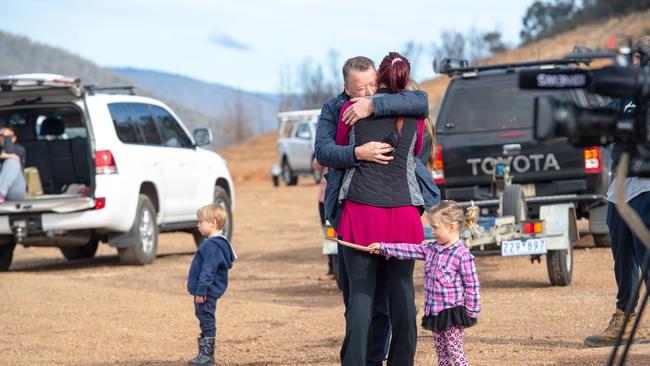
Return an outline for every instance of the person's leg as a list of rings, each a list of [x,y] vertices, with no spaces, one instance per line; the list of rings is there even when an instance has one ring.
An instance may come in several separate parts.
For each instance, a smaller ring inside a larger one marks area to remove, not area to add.
[[[21,164],[15,160],[11,159],[6,159],[2,164],[0,168],[0,200],[23,200],[26,196],[26,187]]]
[[[650,192],[645,192],[632,199],[629,203],[632,208],[640,217],[646,227],[650,227]],[[640,239],[635,235],[633,235],[633,246],[635,262],[636,262],[639,268],[629,269],[632,271],[642,271],[648,267],[648,264],[650,252]],[[650,271],[646,271],[645,273],[641,273],[645,283],[646,291],[650,288]],[[639,284],[634,282],[633,286],[635,287]],[[635,301],[638,301],[638,293]]]
[[[629,229],[618,213],[614,204],[609,203],[607,214],[607,223],[609,230],[611,241],[611,247],[614,259],[614,270],[617,287],[617,299],[616,308],[625,311],[626,307],[631,299],[633,288],[637,284],[639,279],[638,270],[631,270],[639,267],[634,257],[633,242],[633,238]],[[636,302],[637,299],[631,300]]]
[[[333,257],[332,253],[327,255],[328,269],[326,275],[320,277],[319,280],[329,280],[334,279],[334,274]],[[324,206],[323,202],[319,202],[318,205],[321,226],[324,226],[326,222],[324,210]]]
[[[323,202],[319,202],[318,207],[319,205],[319,213],[321,225],[325,225],[326,219],[325,220],[324,204]]]
[[[607,216],[607,224],[611,240],[611,248],[614,260],[614,271],[617,288],[617,296],[616,309],[604,331],[599,334],[589,336],[585,338],[584,344],[589,347],[605,347],[614,345],[621,329],[625,327],[626,331],[625,336],[629,338],[629,331],[636,318],[636,313],[632,313],[627,323],[624,322],[625,318],[625,311],[629,302],[633,300],[635,304],[639,296],[633,298],[632,293],[638,284],[639,277],[638,264],[634,255],[634,247],[633,238],[630,230],[620,216],[615,205],[610,202],[608,205]]]
[[[373,306],[371,330],[368,347],[368,366],[381,366],[383,361],[387,354],[391,339],[391,326],[389,314],[388,293],[388,288],[386,280],[387,272],[387,261],[383,260],[378,260],[378,266],[376,280],[375,294],[373,302]]]
[[[206,303],[202,304],[202,308],[203,318],[201,324],[201,329],[203,337],[209,337],[214,338],[216,335],[216,299],[207,297]]]
[[[414,260],[398,260],[392,257],[387,264],[387,280],[389,295],[389,300],[390,316],[392,328],[392,337],[388,359],[388,365],[401,366],[406,366],[413,365],[415,354],[417,338],[417,330],[415,300],[413,281]]]
[[[327,274],[330,275],[334,275],[334,264],[335,256],[331,254],[329,254],[327,255],[328,259],[328,270]]]
[[[216,337],[216,323],[215,319],[216,309],[216,299],[208,297],[205,303],[201,304],[195,304],[195,314],[199,321],[201,331],[201,335],[198,340],[199,348],[199,353],[196,357],[189,361],[190,365],[202,366],[214,363],[215,335]]]
[[[448,366],[446,365],[452,366],[450,357],[448,353],[448,346],[445,332],[439,331],[432,331],[435,349],[438,359],[438,366]]]
[[[347,309],[349,301],[349,288],[347,271],[346,267],[345,260],[343,253],[343,246],[337,243],[337,250],[338,254],[337,257],[339,269],[339,280],[341,287],[341,291],[345,307]]]
[[[380,257],[343,246],[342,251],[345,261],[348,276],[349,294],[349,301],[346,311],[346,333],[340,353],[342,366],[366,366],[368,343],[374,295],[377,266]]]
[[[447,343],[448,355],[452,364],[458,366],[464,366],[468,365],[468,360],[464,352],[463,346],[463,342],[464,330],[462,327],[451,327],[445,330]]]

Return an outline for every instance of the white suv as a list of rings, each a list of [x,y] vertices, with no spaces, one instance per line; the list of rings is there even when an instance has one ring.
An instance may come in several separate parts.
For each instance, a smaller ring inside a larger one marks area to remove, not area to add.
[[[198,207],[213,202],[222,205],[229,215],[224,234],[230,239],[233,227],[234,189],[226,163],[218,154],[198,147],[211,143],[212,135],[208,129],[197,129],[191,136],[175,114],[164,104],[157,100],[133,95],[131,88],[118,89],[122,94],[109,94],[118,90],[81,85],[80,80],[51,74],[26,74],[0,77],[0,126],[10,126],[17,132],[18,143],[26,149],[26,177],[29,193],[23,201],[6,201],[0,204],[0,271],[9,269],[15,245],[59,247],[65,257],[70,260],[94,257],[99,240],[117,248],[121,262],[131,264],[149,264],[156,258],[159,231],[186,231],[194,234],[195,241],[200,241],[195,214]]]
[[[279,186],[279,176],[281,175],[286,184],[290,186],[297,184],[299,176],[311,175],[317,184],[321,179],[321,172],[312,168],[312,161],[314,158],[314,145],[317,122],[320,114],[320,110],[301,110],[299,111],[282,112],[278,114],[280,124],[279,131],[279,137],[277,141],[277,149],[278,163],[272,167],[273,182],[275,186]]]

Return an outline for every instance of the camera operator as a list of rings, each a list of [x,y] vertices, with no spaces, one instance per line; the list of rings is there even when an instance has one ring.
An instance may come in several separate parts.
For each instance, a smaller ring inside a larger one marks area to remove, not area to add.
[[[613,346],[616,342],[620,330],[625,326],[623,340],[628,339],[633,325],[637,318],[636,307],[639,298],[632,299],[632,295],[639,280],[641,266],[649,259],[648,254],[650,253],[640,239],[633,235],[631,229],[623,220],[618,213],[614,196],[615,177],[609,187],[607,195],[608,202],[607,220],[614,262],[614,271],[617,287],[617,296],[616,309],[606,329],[600,335],[593,335],[585,338],[584,342],[587,347],[596,347]],[[625,197],[628,203],[638,214],[646,226],[650,227],[650,178],[628,177],[625,183]],[[635,113],[636,106],[633,100],[620,98],[612,101],[610,106],[624,113]],[[614,145],[611,155],[612,172],[617,165],[624,148],[620,145]],[[633,64],[637,67],[648,67],[648,60],[636,52],[633,56]],[[636,42],[634,49],[638,49],[639,45],[650,49],[650,36],[644,36]],[[634,312],[630,314],[628,322],[624,324],[625,310],[631,301],[635,302]],[[650,277],[647,272],[644,281],[647,289],[650,282]],[[631,154],[630,159],[634,159],[634,151],[627,151]]]

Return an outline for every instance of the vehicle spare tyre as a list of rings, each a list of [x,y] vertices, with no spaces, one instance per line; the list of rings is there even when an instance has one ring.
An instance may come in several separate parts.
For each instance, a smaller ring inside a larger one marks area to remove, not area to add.
[[[514,216],[517,223],[527,220],[527,206],[522,186],[518,184],[513,184],[511,185],[506,185],[504,189],[502,201],[502,216]]]

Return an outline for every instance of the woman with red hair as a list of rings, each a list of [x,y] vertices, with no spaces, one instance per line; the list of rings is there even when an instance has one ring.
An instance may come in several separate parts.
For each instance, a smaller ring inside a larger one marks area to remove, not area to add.
[[[339,223],[339,234],[343,240],[365,246],[378,242],[396,242],[420,244],[424,238],[421,215],[424,211],[424,201],[415,175],[415,160],[422,147],[425,120],[407,116],[367,118],[359,121],[352,127],[346,126],[342,120],[343,112],[351,105],[350,101],[341,110],[336,140],[339,145],[362,145],[371,141],[382,141],[390,144],[393,149],[391,153],[392,159],[387,165],[362,160],[353,168],[347,170],[344,176],[339,198],[344,206]],[[417,331],[413,279],[414,260],[399,261],[394,258],[388,260],[343,246],[343,256],[349,281],[349,301],[346,313],[346,334],[341,351],[342,365],[366,365],[367,340],[371,322],[373,296],[377,287],[385,284],[388,290],[389,310],[392,329],[392,338],[388,356],[388,365],[410,366],[414,363]],[[378,71],[379,89],[375,95],[397,93],[405,90],[411,79],[409,61],[399,53],[391,52],[383,60]]]

